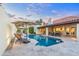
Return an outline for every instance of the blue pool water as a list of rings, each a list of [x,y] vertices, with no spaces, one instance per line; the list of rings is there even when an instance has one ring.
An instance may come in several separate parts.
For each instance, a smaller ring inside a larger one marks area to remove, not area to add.
[[[30,34],[32,35],[28,35],[26,36],[30,38],[38,41],[36,44],[36,45],[43,46],[49,46],[61,43],[63,42],[61,39],[49,37],[45,36],[38,35],[34,35]]]

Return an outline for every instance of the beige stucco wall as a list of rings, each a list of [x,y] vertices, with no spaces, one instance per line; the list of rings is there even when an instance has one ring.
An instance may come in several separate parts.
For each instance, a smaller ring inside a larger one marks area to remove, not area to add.
[[[12,26],[13,26],[10,22],[10,18],[5,11],[5,10],[1,5],[0,8],[0,54],[1,56],[7,47],[12,37],[12,31],[13,33]]]

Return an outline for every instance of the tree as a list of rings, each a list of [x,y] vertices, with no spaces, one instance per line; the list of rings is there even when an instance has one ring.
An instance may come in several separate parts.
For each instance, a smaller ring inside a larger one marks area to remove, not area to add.
[[[41,24],[43,22],[41,18],[40,21]]]
[[[42,21],[43,23],[42,19],[39,20],[38,21],[37,19],[36,24],[41,25]]]

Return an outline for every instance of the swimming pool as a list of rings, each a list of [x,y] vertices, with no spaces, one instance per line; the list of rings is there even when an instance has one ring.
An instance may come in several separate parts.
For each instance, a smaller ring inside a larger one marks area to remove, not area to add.
[[[36,35],[31,34],[26,36],[31,39],[33,39],[39,41],[35,44],[37,45],[42,46],[49,46],[61,43],[64,42],[60,39],[51,37],[46,36]]]

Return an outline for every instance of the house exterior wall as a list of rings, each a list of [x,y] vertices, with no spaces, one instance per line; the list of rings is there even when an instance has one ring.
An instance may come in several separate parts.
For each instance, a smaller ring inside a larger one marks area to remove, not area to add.
[[[46,28],[39,28],[38,31],[39,34],[46,34]]]
[[[12,36],[13,33],[12,33],[12,25],[10,24],[10,19],[5,11],[5,9],[0,5],[0,55],[2,55],[6,48],[7,48],[7,46],[8,46],[11,40]],[[14,32],[14,31],[13,32]]]
[[[48,31],[50,34],[53,30],[53,26],[49,27],[48,26]]]
[[[34,31],[36,34],[40,34],[37,32],[39,32],[38,27],[41,25],[35,25],[32,27],[34,27]]]
[[[61,33],[62,36],[66,36],[68,32],[70,34],[68,36],[74,37],[72,36],[76,37],[76,28],[76,24],[67,24],[65,25],[61,25],[53,26],[52,31],[52,32],[56,33],[57,32]],[[75,33],[74,35],[71,34]],[[51,25],[51,27],[52,27],[52,26]]]
[[[41,28],[39,29],[41,30],[39,30],[42,35],[44,32],[49,32],[46,34],[50,33],[48,34],[53,36],[54,35],[54,37],[56,33],[60,33],[57,35],[61,36],[72,37],[76,38],[76,32],[78,29],[76,31],[76,27],[77,29],[78,27],[77,23],[72,23],[74,24],[70,24],[60,25],[52,26]],[[48,28],[48,31],[44,30],[47,28]],[[55,34],[53,34],[53,33],[54,33]]]

